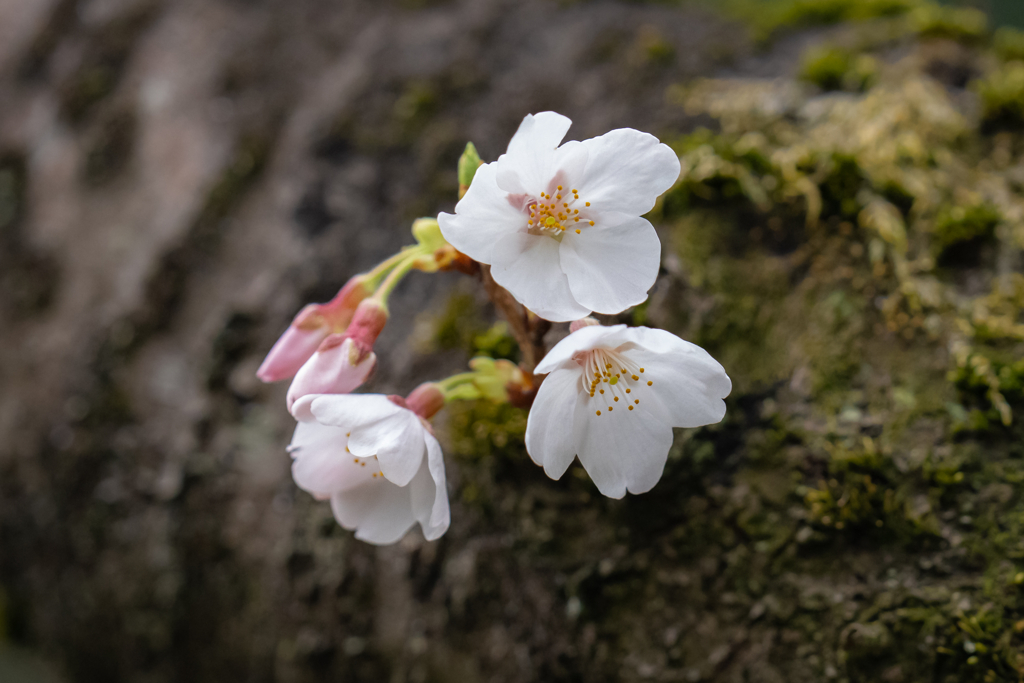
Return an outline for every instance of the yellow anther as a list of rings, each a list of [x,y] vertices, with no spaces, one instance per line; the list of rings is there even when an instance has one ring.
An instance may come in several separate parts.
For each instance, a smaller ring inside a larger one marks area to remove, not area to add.
[[[648,381],[647,384],[648,386],[652,386],[653,382],[654,381]]]
[[[632,406],[627,407],[632,411],[635,408]]]
[[[617,402],[619,401],[619,397],[614,397],[614,401]]]
[[[558,187],[557,185],[557,188],[560,192],[563,188],[563,186],[559,185]]]
[[[601,415],[601,411],[599,410],[597,410],[596,413],[597,416],[600,416]]]
[[[571,190],[573,194],[577,194],[579,190],[573,189]]]
[[[636,404],[639,404],[639,399],[637,399],[633,402]]]
[[[590,206],[590,202],[585,202],[585,206],[588,207]]]
[[[613,407],[611,406],[609,406],[608,409],[608,411],[613,411]]]
[[[577,234],[581,234],[581,230],[580,229],[576,229],[575,231]]]
[[[627,395],[629,393],[631,393],[631,389],[627,388],[626,391]]]
[[[596,223],[592,220],[588,222],[590,226],[594,226],[595,224]]]
[[[644,368],[640,368],[639,370],[641,374],[642,373],[644,372]]]
[[[631,377],[634,381],[639,379],[639,376],[635,374],[634,373]]]
[[[598,391],[601,393],[599,394],[603,394],[606,392],[602,389]]]

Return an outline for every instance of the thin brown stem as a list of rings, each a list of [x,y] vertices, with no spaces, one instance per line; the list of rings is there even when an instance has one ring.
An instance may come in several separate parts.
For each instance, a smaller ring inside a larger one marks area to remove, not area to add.
[[[543,377],[534,375],[533,370],[546,353],[544,338],[551,326],[550,322],[537,317],[516,301],[510,293],[493,280],[488,265],[480,264],[480,275],[483,286],[490,299],[508,322],[514,337],[519,345],[522,355],[520,367],[527,377],[531,391],[525,392],[521,399],[513,402],[530,404]]]

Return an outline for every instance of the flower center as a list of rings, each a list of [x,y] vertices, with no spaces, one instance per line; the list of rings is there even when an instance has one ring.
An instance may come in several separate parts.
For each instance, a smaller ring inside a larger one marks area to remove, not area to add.
[[[576,234],[580,234],[583,227],[595,225],[595,221],[588,218],[589,213],[586,209],[590,206],[589,202],[581,201],[577,190],[565,191],[562,185],[558,185],[552,193],[541,192],[539,199],[530,202],[527,206],[529,213],[528,228],[532,231],[545,232],[551,235],[560,236],[568,230],[574,230]],[[580,210],[577,206],[582,207],[583,214]]]
[[[583,382],[584,387],[595,406],[595,414],[600,417],[606,412],[611,414],[617,406],[622,412],[630,413],[641,404],[638,395],[644,387],[651,387],[654,381],[644,376],[645,370],[633,361],[624,353],[608,349],[595,349],[580,355],[577,360],[584,368]]]

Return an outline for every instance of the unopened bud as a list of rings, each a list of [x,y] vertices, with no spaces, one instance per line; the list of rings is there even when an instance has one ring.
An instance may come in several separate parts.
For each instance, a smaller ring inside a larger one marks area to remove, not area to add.
[[[483,163],[473,143],[469,142],[466,147],[458,162],[459,198],[463,197],[471,184],[477,170]]]
[[[322,394],[344,394],[352,392],[364,383],[376,366],[376,357],[371,348],[354,339],[349,338],[347,334],[336,334],[328,337],[313,356],[304,364],[296,374],[287,394],[287,408],[294,413],[295,402],[307,395]]]
[[[412,233],[418,243],[433,252],[448,245],[441,232],[438,222],[435,218],[419,218],[412,223]]]
[[[359,342],[367,347],[371,348],[388,321],[388,313],[385,305],[376,299],[371,298],[362,301],[356,309],[345,335]]]
[[[478,357],[471,360],[469,364],[474,373],[473,383],[479,391],[481,396],[494,402],[503,403],[509,401],[509,391],[510,385],[521,385],[524,380],[523,373],[513,362],[503,359],[495,360],[488,357]]]
[[[429,419],[442,409],[446,403],[445,395],[441,388],[435,383],[427,382],[414,389],[405,400],[407,407],[423,419]]]
[[[257,375],[263,382],[275,382],[293,377],[312,356],[329,335],[345,332],[351,321],[359,304],[373,294],[368,276],[360,275],[351,278],[332,300],[325,304],[309,304],[296,315],[291,324],[274,345],[257,371]]]
[[[570,325],[570,333],[573,333],[585,327],[591,326],[600,325],[599,321],[590,316],[574,321]]]

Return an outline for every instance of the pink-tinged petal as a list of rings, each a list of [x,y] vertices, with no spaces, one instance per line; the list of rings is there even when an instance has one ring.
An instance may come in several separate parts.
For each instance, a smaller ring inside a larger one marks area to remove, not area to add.
[[[548,375],[542,383],[529,413],[525,438],[526,448],[534,462],[542,466],[549,477],[557,480],[564,474],[576,456],[576,449],[570,426],[573,421],[577,401],[581,399],[581,369],[577,366],[557,370]]]
[[[497,283],[506,289],[521,303],[540,317],[555,322],[565,322],[586,316],[592,311],[581,306],[573,299],[567,278],[559,266],[558,243],[554,238],[544,235],[532,235],[522,231],[505,236],[495,246],[491,275]]]
[[[421,467],[409,486],[412,509],[422,528],[424,536],[428,541],[435,540],[446,532],[450,524],[450,510],[446,486],[445,469],[440,445],[432,435],[424,434],[427,451],[426,466]]]
[[[638,347],[625,351],[629,358],[644,368],[643,379],[652,382],[650,388],[655,408],[663,412],[662,420],[674,426],[690,428],[721,422],[726,412],[725,399],[731,391],[731,381],[723,367],[702,348],[685,341],[666,331],[642,327],[632,329]]]
[[[608,404],[608,399],[600,395],[594,398],[583,397],[576,404],[573,423],[573,437],[581,463],[603,495],[613,498],[622,498],[627,491],[636,494],[650,490],[661,477],[673,439],[672,428],[664,423],[643,402],[631,411],[624,405]]]
[[[503,236],[526,227],[527,216],[509,202],[507,193],[499,188],[495,178],[498,169],[497,162],[481,166],[477,171],[469,190],[456,206],[454,214],[441,213],[438,217],[439,226],[445,239],[458,250],[473,259],[482,263],[491,263],[494,245]]]
[[[540,192],[550,195],[556,195],[560,184],[563,188],[563,198],[568,199],[576,181],[583,176],[589,157],[588,149],[580,142],[570,141],[549,153],[543,155],[543,166],[525,167],[514,158],[503,154],[497,162],[496,182],[499,188],[508,193],[512,206],[522,212],[530,201],[540,200]]]
[[[648,290],[653,286],[660,268],[661,244],[656,232],[647,220],[637,217],[613,226],[598,226],[583,230],[582,234],[567,235],[560,246],[560,266],[567,276],[574,300],[598,313],[615,314],[646,300]]]
[[[386,481],[376,480],[371,484],[349,491],[335,494],[331,498],[332,511],[336,519],[342,527],[356,532],[354,537],[365,542],[377,545],[390,545],[400,540],[416,521],[413,513],[408,489],[399,487]]]
[[[300,369],[289,388],[286,399],[289,411],[293,411],[295,402],[304,396],[312,394],[348,394],[363,384],[376,365],[376,355],[361,349],[361,345],[341,335],[332,335],[332,338],[343,338],[340,344],[332,343],[330,338],[321,345],[320,350],[311,357]]]
[[[346,452],[347,437],[345,429],[313,423],[298,423],[289,450],[293,458],[292,473],[296,484],[302,489],[315,495],[328,497],[337,492],[349,490],[371,482],[374,474],[380,475],[376,462],[359,460]]]
[[[312,357],[316,350],[328,335],[330,331],[325,327],[319,327],[311,329],[302,329],[291,325],[276,342],[257,371],[258,378],[264,382],[275,382],[293,377],[306,362]]]
[[[536,374],[545,374],[553,371],[564,363],[571,360],[576,353],[589,350],[606,345],[605,339],[626,329],[625,325],[602,326],[595,325],[582,328],[560,340],[546,355],[534,370]]]
[[[571,126],[571,120],[564,116],[553,112],[543,112],[533,115],[527,115],[524,119],[510,142],[506,153],[499,158],[499,162],[503,167],[507,166],[516,169],[522,186],[529,192],[537,193],[550,178],[551,166],[556,150]]]
[[[677,155],[666,145],[660,143],[654,136],[625,127],[582,142],[589,151],[589,161],[582,177],[576,186],[582,199],[589,201],[596,212],[618,212],[639,216],[651,210],[659,196],[671,188],[678,179],[681,168]]]

